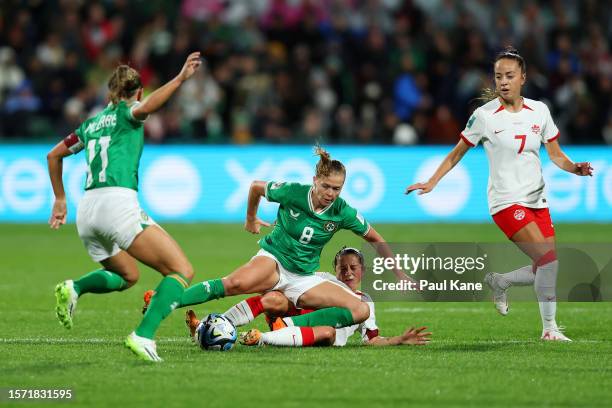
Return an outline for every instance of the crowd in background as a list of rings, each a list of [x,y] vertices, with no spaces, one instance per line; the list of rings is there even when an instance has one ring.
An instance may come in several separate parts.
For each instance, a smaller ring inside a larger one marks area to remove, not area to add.
[[[81,0],[3,0],[0,6],[0,138],[5,141],[64,137],[83,120],[108,104],[106,83],[118,63],[128,63],[140,71],[146,94],[179,73],[189,51],[202,50],[206,63],[193,80],[187,81],[168,105],[146,121],[145,132],[148,142],[271,143],[426,144],[455,143],[483,87],[492,87],[492,61],[496,53],[507,45],[514,45],[527,61],[527,81],[523,95],[548,103],[564,142],[578,144],[612,143],[612,56],[610,52],[612,17],[610,2],[594,0],[508,1],[460,0],[109,0],[96,2]]]

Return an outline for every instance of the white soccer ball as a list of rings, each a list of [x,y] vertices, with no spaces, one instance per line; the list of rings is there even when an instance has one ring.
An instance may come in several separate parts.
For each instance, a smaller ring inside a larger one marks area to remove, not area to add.
[[[196,340],[200,347],[205,350],[210,350],[227,351],[231,349],[237,340],[237,332],[235,327],[231,321],[222,314],[212,313],[202,320],[196,329]]]

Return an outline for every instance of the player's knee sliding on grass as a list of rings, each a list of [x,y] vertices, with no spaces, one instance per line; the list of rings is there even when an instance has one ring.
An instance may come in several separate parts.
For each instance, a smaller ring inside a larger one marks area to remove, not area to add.
[[[153,338],[162,320],[179,305],[184,291],[193,277],[193,268],[176,242],[141,209],[137,199],[139,163],[144,143],[143,120],[162,106],[187,78],[192,76],[201,63],[200,56],[197,52],[190,54],[178,76],[152,93],[140,104],[143,90],[139,74],[132,68],[122,65],[115,70],[109,82],[111,103],[100,113],[84,122],[77,130],[55,146],[48,155],[49,172],[55,197],[50,224],[55,230],[66,222],[66,201],[62,178],[62,162],[64,157],[85,149],[87,166],[86,191],[77,210],[77,230],[92,259],[102,264],[103,268],[89,273],[77,279],[63,282],[56,286],[56,313],[62,325],[71,329],[78,297],[88,293],[105,293],[127,289],[139,279],[137,260],[159,271],[164,277],[156,289],[141,323],[126,340],[125,345],[141,358],[150,361],[160,361]]]
[[[495,307],[503,315],[508,314],[507,289],[513,285],[529,285],[533,283],[539,304],[543,327],[541,339],[569,341],[555,322],[556,300],[555,290],[558,266],[554,250],[554,232],[544,192],[544,183],[539,152],[542,142],[552,162],[561,169],[579,176],[592,175],[592,169],[589,162],[573,163],[562,151],[558,141],[559,133],[546,104],[521,97],[521,89],[526,79],[526,63],[514,48],[509,47],[497,55],[494,63],[495,91],[485,90],[483,97],[487,102],[474,111],[461,135],[461,139],[427,182],[413,184],[407,188],[407,193],[420,189],[420,194],[430,192],[437,184],[461,159],[470,148],[481,142],[489,159],[489,184],[488,191],[489,211],[498,227],[533,261],[533,268],[526,266],[505,274],[489,273],[484,280],[493,291]]]

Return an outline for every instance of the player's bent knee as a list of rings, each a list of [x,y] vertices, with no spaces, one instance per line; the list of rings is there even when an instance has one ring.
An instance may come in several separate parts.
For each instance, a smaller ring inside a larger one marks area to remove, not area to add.
[[[265,313],[275,316],[283,315],[287,310],[288,306],[286,297],[280,293],[275,291],[271,291],[262,296],[261,301]]]
[[[359,304],[351,310],[353,317],[354,323],[361,323],[368,319],[368,318],[370,314],[370,310],[368,304],[364,302],[359,302]]]
[[[126,286],[122,289],[124,290],[129,288],[133,286],[138,282],[139,278],[139,274],[137,271],[136,273],[132,273],[124,277],[125,282],[126,280]]]
[[[224,289],[226,296],[229,296],[237,294],[241,294],[242,286],[242,282],[240,279],[233,277],[227,277],[222,279],[222,284],[223,282]]]

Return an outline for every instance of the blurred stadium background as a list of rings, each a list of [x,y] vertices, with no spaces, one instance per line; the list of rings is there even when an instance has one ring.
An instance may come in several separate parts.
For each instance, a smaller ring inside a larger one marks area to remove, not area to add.
[[[509,43],[517,47],[527,61],[528,72],[524,95],[547,102],[561,131],[561,141],[572,159],[593,161],[597,176],[587,180],[562,173],[545,159],[544,166],[554,220],[574,222],[612,222],[612,148],[612,110],[610,102],[612,83],[612,18],[610,2],[561,0],[492,2],[480,0],[216,0],[151,1],[3,0],[0,9],[0,221],[43,222],[51,203],[44,156],[49,147],[106,104],[106,78],[120,61],[140,70],[146,90],[152,90],[178,73],[189,50],[202,50],[207,63],[196,79],[185,84],[165,108],[149,118],[145,124],[147,143],[172,146],[146,147],[141,170],[142,204],[159,221],[242,221],[248,182],[254,178],[309,181],[315,161],[308,146],[320,141],[349,166],[349,177],[344,196],[374,222],[459,221],[486,222],[486,160],[480,147],[470,154],[430,197],[416,199],[402,196],[405,185],[427,176],[457,139],[483,86],[491,86],[491,62],[495,53]],[[81,194],[84,165],[81,156],[66,162],[69,200],[74,206]],[[272,206],[263,215],[274,216]]]

